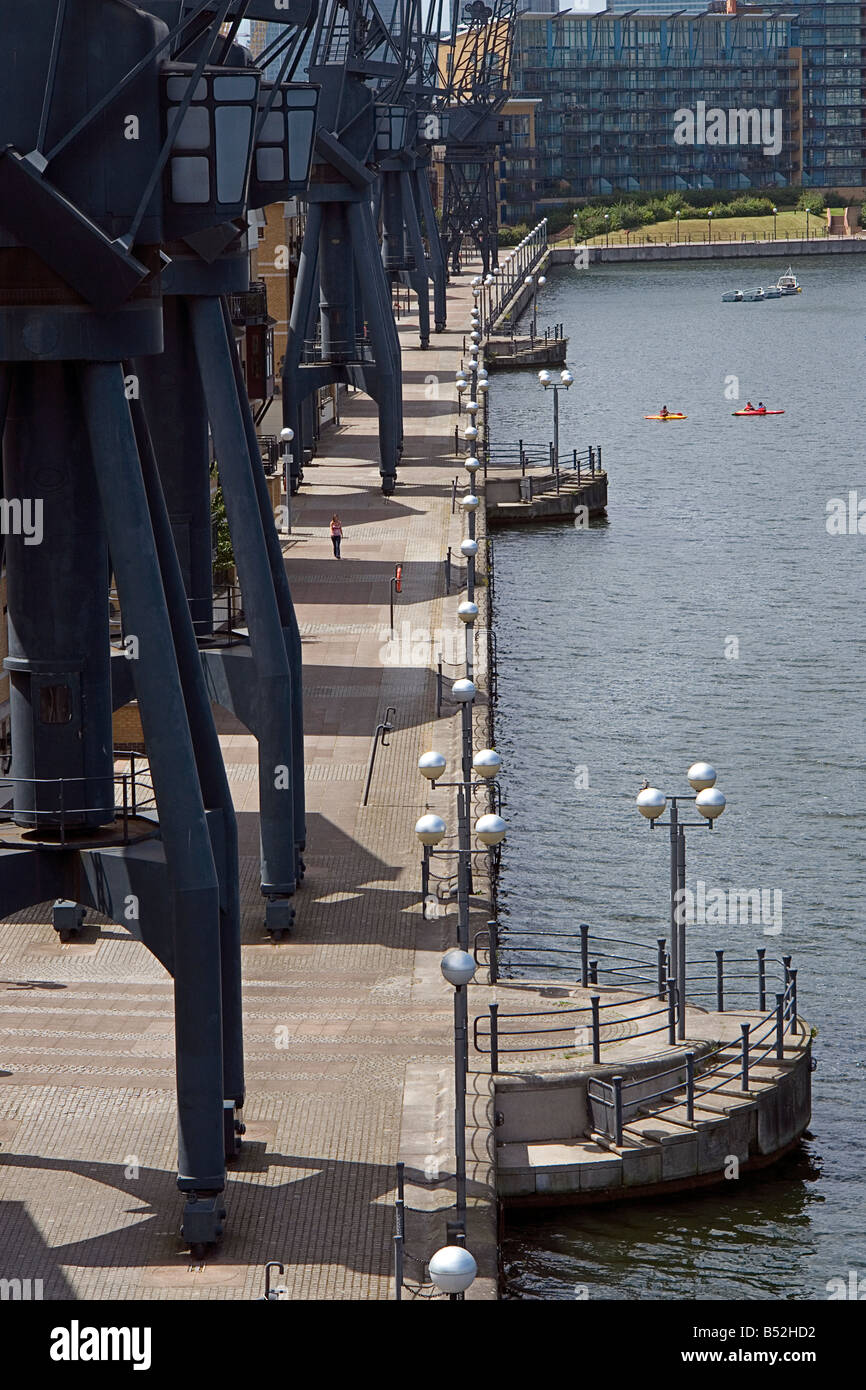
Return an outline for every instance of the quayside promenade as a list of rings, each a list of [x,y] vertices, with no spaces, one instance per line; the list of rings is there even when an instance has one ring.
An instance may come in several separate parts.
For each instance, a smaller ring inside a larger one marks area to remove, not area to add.
[[[0,1204],[4,1278],[43,1279],[45,1298],[109,1299],[252,1298],[261,1296],[265,1261],[285,1262],[284,1284],[293,1299],[385,1299],[392,1296],[395,1163],[405,1160],[409,1211],[405,1297],[423,1273],[411,1254],[425,1258],[445,1242],[445,1209],[454,1203],[452,996],[438,963],[455,938],[455,907],[425,922],[420,893],[420,851],[413,827],[429,802],[455,824],[445,789],[432,792],[417,772],[417,757],[434,744],[454,762],[459,758],[459,711],[449,703],[435,719],[435,649],[423,664],[396,665],[388,652],[390,576],[404,566],[395,620],[398,633],[453,635],[452,657],[462,653],[458,583],[446,597],[443,563],[449,544],[458,557],[464,519],[452,512],[454,376],[470,310],[470,270],[449,289],[449,330],[421,352],[413,317],[399,321],[404,351],[405,447],[397,493],[385,500],[379,487],[373,402],[353,394],[340,430],[330,431],[293,507],[293,530],[284,547],[304,646],[307,795],[307,870],[291,938],[275,945],[264,932],[258,874],[257,755],[253,737],[216,711],[239,823],[244,925],[243,959],[247,1090],[245,1147],[225,1190],[228,1221],[222,1247],[201,1266],[191,1261],[178,1236],[182,1204],[176,1190],[172,985],[156,959],[117,926],[90,921],[78,942],[61,945],[51,926],[50,904],[21,914],[0,927]],[[495,1214],[491,1195],[489,1077],[470,1104],[469,1245],[480,1271],[469,1298],[496,1296]],[[394,730],[378,754],[367,807],[361,806],[373,730],[391,706]],[[486,677],[480,652],[477,748],[487,745]],[[346,528],[341,561],[333,559],[327,525],[336,510]],[[473,931],[489,916],[480,904],[473,915]]]

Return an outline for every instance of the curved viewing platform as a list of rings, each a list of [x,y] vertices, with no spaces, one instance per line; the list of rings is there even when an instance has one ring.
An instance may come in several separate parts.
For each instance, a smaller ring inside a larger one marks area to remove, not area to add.
[[[489,1057],[495,1096],[497,1191],[505,1206],[525,1207],[628,1199],[715,1184],[777,1161],[794,1146],[809,1124],[811,1099],[811,1029],[796,1011],[797,974],[787,957],[772,962],[760,948],[754,957],[725,961],[725,952],[716,951],[712,960],[693,962],[693,993],[716,1007],[689,1003],[678,1021],[674,982],[666,975],[667,955],[663,939],[654,949],[593,938],[592,952],[611,946],[614,953],[590,962],[588,930],[582,927],[582,944],[526,948],[531,955],[580,956],[580,981],[509,981],[499,988],[499,1000],[474,1019],[474,1055]]]

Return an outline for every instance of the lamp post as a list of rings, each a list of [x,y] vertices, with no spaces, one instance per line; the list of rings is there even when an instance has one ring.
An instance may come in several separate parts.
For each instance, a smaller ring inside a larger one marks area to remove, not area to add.
[[[677,244],[679,244],[680,236],[680,227],[681,211],[677,210],[675,213],[676,223],[676,238]]]
[[[609,212],[604,212],[605,226],[606,246],[609,246],[610,218]]]
[[[656,788],[645,785],[638,794],[636,804],[641,814],[650,821],[651,829],[657,824],[670,828],[670,925],[677,998],[677,1038],[685,1039],[686,983],[685,892],[685,830],[705,826],[711,830],[715,819],[725,810],[725,796],[715,787],[716,771],[706,762],[696,762],[688,769],[687,778],[696,794],[667,796]],[[679,819],[679,801],[693,801],[703,820],[698,822],[684,822]],[[670,806],[669,820],[666,824],[659,819],[669,802]]]
[[[467,561],[467,596],[470,601],[474,601],[475,569],[475,562],[478,548],[477,541],[473,538],[465,538],[460,545],[461,553]]]
[[[546,276],[540,275],[536,278],[530,274],[525,277],[524,285],[531,290],[532,294],[533,309],[531,325],[531,338],[533,342],[537,332],[537,310],[538,300],[537,289],[543,288],[546,283]]]
[[[282,459],[283,475],[283,486],[286,502],[287,531],[291,535],[291,443],[294,437],[294,430],[286,426],[279,434],[284,446]]]
[[[805,209],[806,215],[806,238],[808,242],[810,233],[810,210],[808,207]]]
[[[447,1293],[450,1301],[462,1301],[465,1297],[465,1292],[471,1285],[477,1275],[477,1266],[475,1260],[462,1244],[447,1245],[435,1253],[428,1265],[431,1280],[441,1292]]]
[[[478,372],[477,389],[482,408],[482,417],[485,455],[489,460],[489,398],[488,394],[489,388],[488,375],[486,369],[480,368]]]
[[[474,655],[474,626],[479,611],[476,603],[465,600],[458,605],[457,615],[465,628],[465,641],[466,671],[467,677],[470,681],[473,677]]]
[[[473,451],[476,447],[476,443],[478,436],[478,430],[474,423],[470,423],[465,427],[463,432],[465,444],[468,451]]]
[[[772,209],[773,219],[773,236],[774,242],[777,238],[776,232],[777,220],[777,214],[778,210],[775,204]]]
[[[453,986],[455,1089],[456,1218],[457,1227],[465,1233],[466,1219],[466,1077],[468,1070],[468,1002],[466,987],[474,978],[476,966],[474,958],[466,950],[458,948],[447,951],[440,962],[441,972],[447,982]]]
[[[439,783],[447,765],[444,755],[432,750],[419,759],[418,770],[430,783],[457,790],[458,811],[457,936],[460,949],[469,950],[469,896],[471,889],[471,860],[470,805],[472,793],[483,786],[492,786],[501,769],[501,757],[494,749],[485,749],[472,756],[472,704],[476,691],[473,681],[467,679],[454,681],[451,695],[461,706],[462,748],[460,781]],[[446,835],[446,823],[437,815],[428,813],[416,823],[415,832],[424,849],[422,890],[426,899],[428,887],[429,859],[434,847]],[[474,830],[477,837],[487,848],[494,848],[505,839],[506,825],[500,814],[486,813],[476,818]]]
[[[708,243],[712,242],[712,233],[711,231],[713,214],[712,209],[709,209],[707,214],[708,228]]]
[[[538,378],[544,389],[553,391],[553,423],[554,435],[553,444],[554,466],[558,471],[559,463],[559,419],[558,392],[563,389],[568,390],[573,383],[573,375],[566,369],[561,370],[559,383],[554,381],[551,373],[543,368],[538,374]]]
[[[462,784],[458,792],[458,841],[461,851],[461,864],[465,854],[466,861],[463,879],[466,894],[464,911],[458,913],[462,920],[461,931],[464,938],[458,943],[467,950],[469,925],[468,916],[469,874],[472,868],[468,858],[469,840],[468,828],[469,824],[472,769],[472,721],[474,700],[478,690],[470,678],[455,680],[452,684],[452,697],[461,707],[461,760]],[[458,900],[460,897],[460,876],[458,872]]]
[[[482,306],[482,330],[489,335],[492,328],[492,295],[495,279],[493,273],[488,272],[483,281],[481,298]]]

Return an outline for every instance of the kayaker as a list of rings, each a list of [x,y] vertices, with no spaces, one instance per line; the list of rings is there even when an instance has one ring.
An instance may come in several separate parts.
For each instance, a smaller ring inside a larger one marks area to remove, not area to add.
[[[746,407],[745,406],[746,411],[754,411],[754,408],[755,409],[750,401],[748,401]]]
[[[766,413],[766,408],[763,404],[763,402],[759,401],[757,409],[757,413]]]
[[[667,406],[663,406],[660,411],[660,418],[666,418],[669,413]]]

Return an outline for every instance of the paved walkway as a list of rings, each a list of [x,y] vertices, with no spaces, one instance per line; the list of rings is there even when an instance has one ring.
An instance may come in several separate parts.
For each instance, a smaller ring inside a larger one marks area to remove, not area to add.
[[[248,1298],[260,1296],[265,1260],[285,1261],[287,1290],[297,1299],[384,1299],[390,1296],[395,1162],[407,1157],[407,1177],[437,1215],[410,1226],[410,1250],[445,1241],[443,1208],[454,1199],[450,1084],[453,1068],[451,996],[438,971],[441,952],[454,941],[454,916],[425,922],[419,902],[420,856],[413,830],[429,789],[416,772],[417,757],[434,743],[454,759],[457,721],[447,714],[434,726],[435,633],[457,631],[456,596],[444,597],[445,548],[459,545],[462,519],[451,514],[454,372],[470,301],[466,276],[449,292],[451,329],[422,354],[411,319],[403,322],[407,438],[397,492],[390,500],[380,494],[372,402],[353,396],[342,429],[325,433],[322,452],[294,505],[294,532],[285,550],[304,643],[308,827],[307,872],[292,938],[275,946],[265,934],[258,876],[256,749],[251,736],[221,715],[222,742],[238,813],[244,917],[244,994],[248,1093],[246,1146],[227,1183],[228,1230],[219,1253],[202,1267],[192,1265],[177,1236],[182,1204],[176,1190],[172,998],[171,983],[155,959],[116,926],[92,924],[79,944],[60,945],[43,905],[0,927],[0,1207],[3,1229],[1,1277],[42,1278],[47,1298]],[[470,1220],[469,1242],[488,1276],[495,1272],[487,1138],[488,1080],[480,1077],[471,1108],[481,1135],[471,1188],[478,1208]],[[389,579],[397,562],[405,567],[396,624],[415,646],[417,665],[392,664],[388,617]],[[379,754],[368,807],[360,806],[373,730],[389,705],[397,710],[390,745]],[[344,522],[343,560],[332,558],[327,522],[336,509]],[[473,1296],[492,1297],[490,1278],[478,1280]],[[419,1268],[409,1259],[406,1279],[415,1281]],[[440,810],[448,793],[433,793]]]

